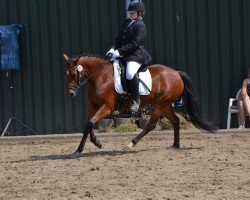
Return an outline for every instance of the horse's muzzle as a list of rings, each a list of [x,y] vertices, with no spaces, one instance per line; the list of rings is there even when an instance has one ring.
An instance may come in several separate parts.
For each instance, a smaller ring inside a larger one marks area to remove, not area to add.
[[[68,90],[69,96],[73,98],[76,97],[77,92],[77,88],[73,86],[68,86]]]
[[[70,94],[69,92],[69,96],[72,98],[75,98],[76,94],[76,93],[71,92]]]

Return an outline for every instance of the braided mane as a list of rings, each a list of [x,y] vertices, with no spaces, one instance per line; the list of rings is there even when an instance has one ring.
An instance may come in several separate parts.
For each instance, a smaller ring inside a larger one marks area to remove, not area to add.
[[[105,61],[109,60],[109,59],[98,55],[92,54],[80,54],[82,55],[74,56],[70,59],[73,60],[80,57],[93,57],[99,59],[101,59]]]

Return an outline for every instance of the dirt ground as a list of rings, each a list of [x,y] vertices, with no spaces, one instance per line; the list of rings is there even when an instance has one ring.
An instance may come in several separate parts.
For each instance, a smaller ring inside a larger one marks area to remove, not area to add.
[[[85,150],[79,159],[72,159],[71,154],[79,144],[79,139],[44,140],[24,141],[16,140],[12,141],[0,140],[0,200],[27,200],[57,200],[98,199],[111,200],[115,199],[128,200],[165,200],[194,199],[201,200],[205,199],[228,200],[241,200],[250,199],[250,132],[244,132],[210,134],[198,133],[181,133],[181,149],[177,150],[170,148],[173,142],[173,135],[160,132],[152,133],[144,138],[132,151],[127,151],[123,148],[134,136],[133,134],[121,135],[117,137],[108,134],[104,135],[98,134],[104,148],[99,150],[88,141]]]

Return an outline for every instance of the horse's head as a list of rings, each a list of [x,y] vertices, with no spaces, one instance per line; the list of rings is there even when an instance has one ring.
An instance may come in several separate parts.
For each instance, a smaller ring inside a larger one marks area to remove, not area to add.
[[[63,54],[64,60],[66,61],[67,65],[64,72],[66,77],[67,85],[68,92],[71,97],[75,97],[77,93],[77,92],[81,85],[81,81],[84,77],[85,73],[85,70],[82,65],[79,64],[79,62],[80,56],[75,58],[67,58],[69,57],[65,54]]]

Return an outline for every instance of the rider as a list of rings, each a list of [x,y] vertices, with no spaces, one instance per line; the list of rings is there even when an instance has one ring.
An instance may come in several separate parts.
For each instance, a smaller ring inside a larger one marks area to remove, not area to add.
[[[132,101],[131,110],[133,112],[137,112],[139,108],[140,104],[139,87],[139,83],[137,78],[135,75],[142,64],[147,64],[151,61],[151,57],[144,47],[144,42],[146,35],[146,27],[143,21],[142,17],[145,13],[145,8],[144,4],[140,1],[135,0],[129,4],[128,10],[130,14],[130,18],[126,19],[124,22],[123,27],[115,41],[115,45],[108,51],[106,55],[111,54],[113,59],[121,56],[126,62],[126,76],[132,97],[133,103]]]

